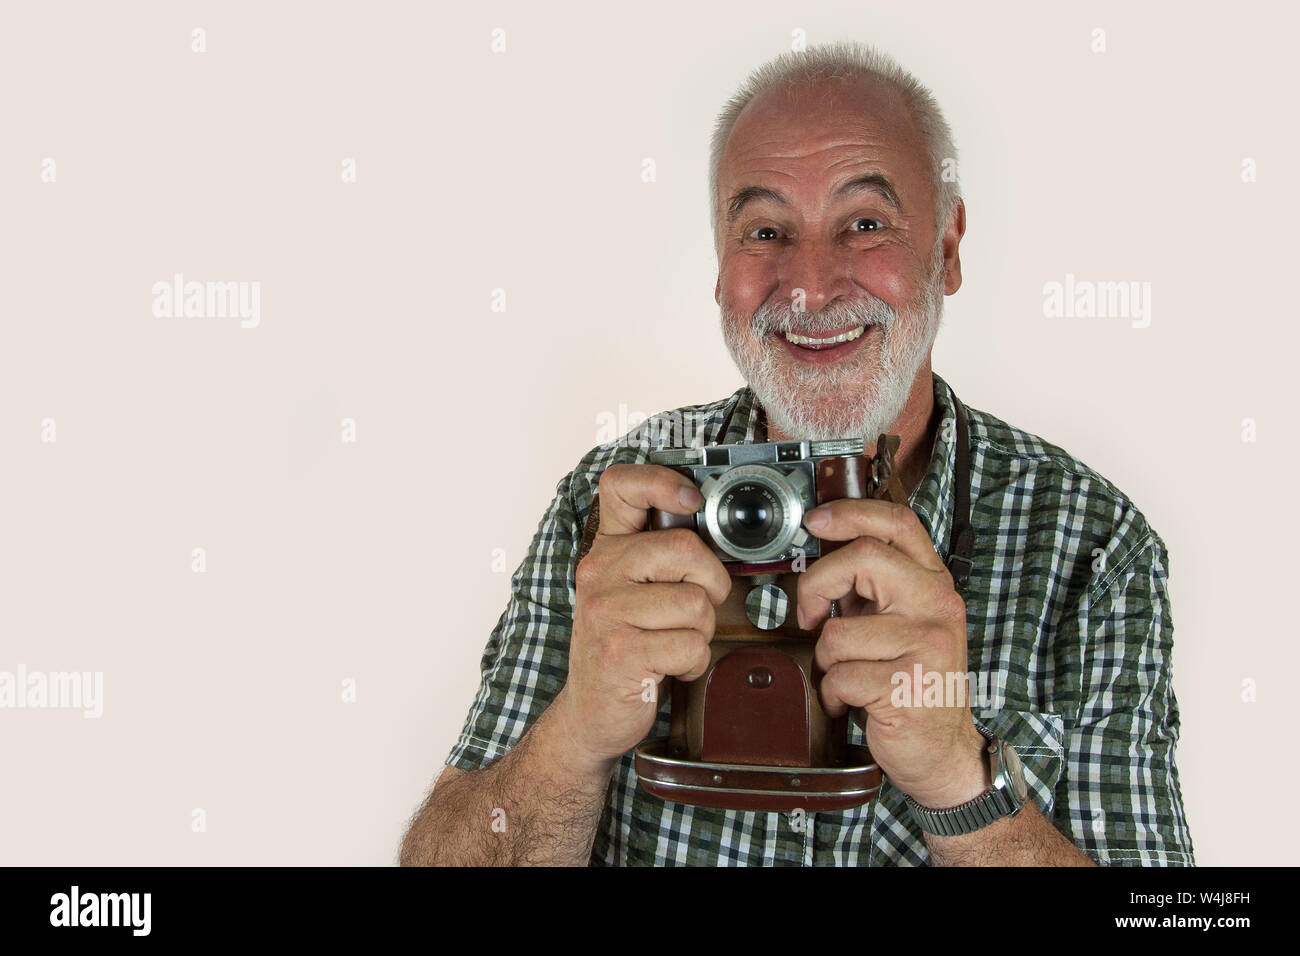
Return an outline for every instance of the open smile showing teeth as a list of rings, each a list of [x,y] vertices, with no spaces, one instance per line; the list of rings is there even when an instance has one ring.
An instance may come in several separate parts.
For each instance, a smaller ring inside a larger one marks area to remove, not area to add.
[[[805,336],[788,332],[784,332],[785,339],[793,344],[806,347],[824,347],[853,341],[862,335],[865,330],[866,326],[859,326],[848,331],[832,336],[822,338]]]

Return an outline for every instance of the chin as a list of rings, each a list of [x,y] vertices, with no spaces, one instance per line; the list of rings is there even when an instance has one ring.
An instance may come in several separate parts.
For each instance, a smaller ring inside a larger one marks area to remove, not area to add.
[[[821,441],[843,438],[859,438],[869,443],[894,422],[901,411],[883,406],[869,385],[856,393],[841,388],[833,391],[806,387],[792,390],[765,388],[761,382],[752,382],[751,386],[766,412],[769,425],[796,440]]]
[[[795,440],[816,441],[858,437],[868,446],[895,427],[909,400],[919,372],[924,368],[942,316],[942,287],[936,283],[927,300],[901,317],[886,316],[882,340],[863,347],[837,363],[818,367],[797,367],[770,339],[755,335],[748,323],[722,309],[722,330],[731,357],[766,413],[770,432],[775,430]]]

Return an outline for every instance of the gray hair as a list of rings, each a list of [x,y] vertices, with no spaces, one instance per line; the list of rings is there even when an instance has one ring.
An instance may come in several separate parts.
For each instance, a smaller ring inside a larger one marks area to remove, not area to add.
[[[774,58],[753,71],[719,114],[711,140],[709,188],[712,227],[716,247],[719,236],[719,172],[726,143],[740,113],[755,97],[774,87],[802,85],[828,79],[872,79],[888,83],[902,93],[927,143],[936,198],[936,225],[942,242],[942,234],[961,195],[956,166],[957,152],[950,127],[931,91],[889,56],[863,43],[851,41],[812,46],[804,52],[788,52]]]

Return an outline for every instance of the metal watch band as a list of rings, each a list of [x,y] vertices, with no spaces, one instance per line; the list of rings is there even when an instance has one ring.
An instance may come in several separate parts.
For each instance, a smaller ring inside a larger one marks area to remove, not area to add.
[[[937,810],[925,808],[908,796],[906,800],[913,817],[925,832],[937,835],[950,836],[964,835],[989,825],[1006,816],[1012,815],[1018,808],[1010,796],[1002,790],[991,788],[982,795],[956,807]]]

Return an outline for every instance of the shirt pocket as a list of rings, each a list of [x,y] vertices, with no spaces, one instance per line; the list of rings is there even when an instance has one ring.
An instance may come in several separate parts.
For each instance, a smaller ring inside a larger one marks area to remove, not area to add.
[[[1029,792],[1045,815],[1050,816],[1054,801],[1055,789],[1064,769],[1064,721],[1060,714],[1003,709],[981,712],[975,719],[975,723],[985,734],[1004,740],[1014,748],[1021,759]]]

